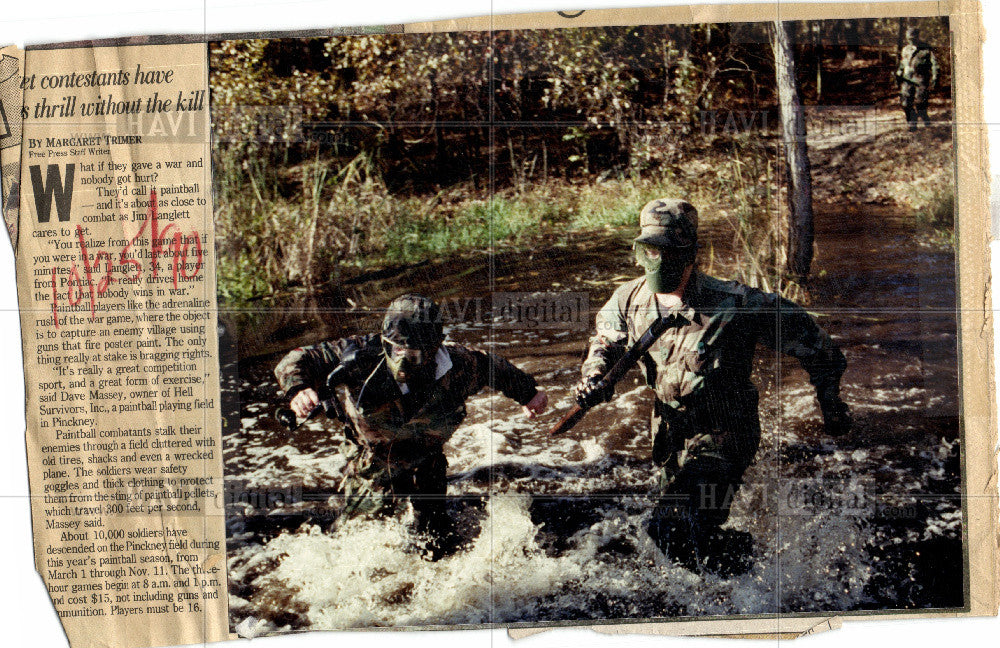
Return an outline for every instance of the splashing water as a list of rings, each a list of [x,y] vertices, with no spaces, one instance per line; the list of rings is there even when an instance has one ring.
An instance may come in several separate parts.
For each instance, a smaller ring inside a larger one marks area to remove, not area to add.
[[[900,311],[856,316],[841,312],[822,321],[849,358],[842,391],[855,419],[855,433],[839,440],[823,436],[814,390],[795,363],[776,365],[766,351],[759,352],[753,376],[761,391],[762,444],[735,499],[726,529],[748,533],[754,540],[749,570],[736,576],[691,571],[663,554],[648,535],[656,477],[650,458],[649,424],[650,392],[633,376],[623,381],[613,402],[594,409],[571,434],[552,439],[544,431],[568,406],[587,332],[493,331],[487,344],[482,328],[453,326],[455,341],[492,347],[535,376],[548,393],[553,411],[536,421],[525,420],[516,404],[486,389],[467,402],[468,417],[447,445],[450,512],[461,521],[463,547],[435,563],[424,559],[425,545],[410,529],[412,513],[383,519],[354,519],[336,526],[304,507],[283,519],[244,507],[233,519],[228,546],[231,621],[234,626],[250,615],[267,620],[263,633],[308,629],[533,622],[562,620],[601,621],[664,617],[958,607],[962,602],[960,459],[955,317],[910,313],[915,290],[889,292],[872,269],[834,262],[867,247],[844,235],[845,254],[824,246],[829,283],[853,288],[845,297],[860,307],[877,303]],[[242,363],[243,380],[232,378],[227,393],[238,395],[224,439],[225,475],[263,489],[293,482],[317,491],[334,489],[344,464],[335,446],[340,433],[320,421],[308,424],[304,442],[295,444],[263,413],[276,394],[271,372],[276,356]],[[948,296],[942,286],[954,286],[950,254],[914,249],[908,231],[894,231],[893,247],[879,260],[893,280]],[[864,500],[858,505],[788,511],[781,498],[785,484],[806,480]],[[849,219],[836,219],[837,227],[859,227],[860,236],[886,236]],[[584,270],[555,266],[546,281]]]

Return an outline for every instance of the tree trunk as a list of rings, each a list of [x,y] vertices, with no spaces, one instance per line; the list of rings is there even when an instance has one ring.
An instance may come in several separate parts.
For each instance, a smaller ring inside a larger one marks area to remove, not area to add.
[[[847,51],[844,61],[844,68],[848,67],[856,58],[860,48],[860,39],[857,20],[847,20],[844,25],[845,44]]]
[[[430,76],[431,95],[434,139],[434,163],[436,175],[440,183],[444,175],[445,157],[443,135],[439,117],[440,107],[439,87],[437,83],[436,74],[432,73]]]
[[[771,40],[775,63],[783,147],[788,171],[788,186],[789,214],[787,226],[787,252],[785,273],[799,283],[808,277],[812,260],[814,240],[810,166],[807,150],[805,121],[795,71],[795,63],[785,25],[779,21],[772,23]]]
[[[807,23],[810,31],[814,47],[813,51],[816,62],[816,102],[820,102],[822,95],[823,50],[822,35],[821,33],[822,25],[818,20]]]

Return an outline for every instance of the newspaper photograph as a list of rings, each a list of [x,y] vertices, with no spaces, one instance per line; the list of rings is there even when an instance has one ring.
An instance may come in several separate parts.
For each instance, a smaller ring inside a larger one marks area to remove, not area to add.
[[[726,6],[550,12],[363,27],[317,25],[310,31],[117,37],[4,50],[0,89],[6,131],[2,134],[4,215],[13,248],[25,375],[26,446],[35,567],[71,645],[149,646],[201,643],[323,630],[504,628],[519,637],[557,626],[600,626],[601,632],[786,637],[836,628],[843,620],[997,614],[996,430],[982,99],[982,27],[978,3],[918,3]]]

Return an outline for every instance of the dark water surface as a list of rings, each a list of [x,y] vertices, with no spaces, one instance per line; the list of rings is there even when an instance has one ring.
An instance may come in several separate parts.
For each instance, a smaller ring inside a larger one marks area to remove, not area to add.
[[[232,623],[251,615],[266,619],[272,631],[367,626],[499,623],[962,606],[962,575],[955,269],[953,250],[886,208],[826,208],[817,214],[817,251],[809,310],[842,347],[849,363],[842,390],[855,418],[855,430],[842,440],[824,437],[812,386],[796,362],[760,348],[753,376],[761,392],[762,444],[726,526],[752,534],[755,560],[749,572],[736,576],[693,573],[661,555],[644,530],[655,480],[647,428],[652,395],[634,372],[621,383],[615,401],[595,409],[569,434],[553,440],[544,432],[569,405],[589,329],[492,326],[488,311],[491,291],[585,292],[595,312],[618,284],[637,275],[628,249],[631,230],[560,240],[533,251],[475,255],[360,277],[333,293],[291,296],[249,312],[225,313],[230,354],[223,371],[226,408],[224,439],[226,481],[254,491],[298,489],[304,501],[278,509],[248,504],[230,507],[229,567]],[[336,428],[314,421],[293,439],[271,417],[278,389],[270,372],[283,354],[296,346],[379,327],[379,308],[404,291],[421,292],[445,304],[451,340],[492,350],[534,375],[549,394],[551,410],[534,422],[525,418],[516,404],[486,389],[468,402],[469,417],[447,446],[450,495],[468,545],[452,556],[433,563],[421,559],[406,523],[409,517],[351,521],[333,530],[322,505],[343,467]],[[704,226],[703,245],[721,263],[727,259],[728,237],[721,227]],[[809,492],[809,507],[790,507],[790,494]]]

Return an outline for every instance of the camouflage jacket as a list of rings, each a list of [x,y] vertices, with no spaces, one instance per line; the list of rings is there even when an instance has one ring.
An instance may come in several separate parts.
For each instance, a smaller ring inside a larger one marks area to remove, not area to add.
[[[757,342],[795,357],[806,370],[822,404],[838,401],[840,379],[846,365],[843,355],[829,337],[802,308],[778,296],[736,283],[719,280],[697,272],[692,275],[680,306],[663,313],[643,276],[620,286],[597,315],[596,328],[582,372],[585,377],[605,373],[621,356],[627,347],[644,333],[657,316],[679,315],[678,324],[667,329],[640,361],[648,385],[653,388],[667,415],[670,411],[696,413],[712,428],[743,420],[750,414],[756,419],[757,392],[750,379],[753,358]]]
[[[438,362],[439,376],[431,387],[418,393],[407,390],[405,394],[386,366],[378,334],[370,334],[294,349],[274,369],[279,384],[289,398],[308,386],[318,390],[328,375],[344,358],[353,356],[345,381],[348,398],[344,399],[346,412],[356,441],[378,453],[406,448],[405,452],[423,455],[440,449],[466,417],[465,400],[487,386],[491,386],[523,405],[529,402],[537,392],[535,380],[506,360],[487,353],[447,342],[442,347],[445,360],[451,364],[441,374],[442,362]]]
[[[927,43],[919,43],[915,45],[907,45],[900,51],[900,58],[896,73],[897,79],[919,86],[932,86],[936,84],[939,71],[938,64],[932,50]]]

